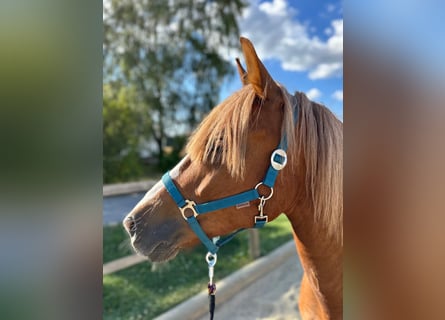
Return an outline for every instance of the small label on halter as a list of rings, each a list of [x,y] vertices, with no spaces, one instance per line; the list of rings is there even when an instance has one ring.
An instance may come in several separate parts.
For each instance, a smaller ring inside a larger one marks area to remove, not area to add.
[[[248,201],[246,202],[244,202],[236,205],[236,209],[241,209],[247,207],[251,206],[250,205],[250,202]]]

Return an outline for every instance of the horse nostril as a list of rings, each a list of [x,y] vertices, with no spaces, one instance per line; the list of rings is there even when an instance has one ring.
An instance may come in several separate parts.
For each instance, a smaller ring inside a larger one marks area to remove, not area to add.
[[[128,216],[130,217],[125,218],[123,222],[124,227],[128,233],[132,236],[135,234],[136,230],[136,223],[133,217],[132,216]]]

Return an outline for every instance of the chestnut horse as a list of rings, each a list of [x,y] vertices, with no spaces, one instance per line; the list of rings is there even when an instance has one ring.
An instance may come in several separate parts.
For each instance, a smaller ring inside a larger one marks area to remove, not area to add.
[[[258,57],[252,44],[245,38],[240,39],[247,67],[247,73],[237,59],[238,69],[244,86],[213,109],[193,134],[187,146],[187,156],[167,175],[167,180],[159,181],[125,218],[124,225],[130,235],[134,249],[156,263],[174,258],[180,249],[194,246],[201,240],[226,234],[241,228],[253,228],[259,213],[259,205],[267,214],[269,223],[284,211],[292,225],[297,249],[304,271],[300,292],[299,307],[303,319],[342,319],[342,278],[343,218],[342,179],[343,158],[342,153],[343,125],[327,108],[311,101],[301,91],[291,96],[284,87],[274,81]],[[228,199],[237,194],[245,194],[246,190],[257,192],[258,199],[249,199],[241,205],[230,204],[207,214],[198,216],[196,203],[204,203],[223,198]],[[283,140],[285,136],[287,149],[284,154],[288,164],[277,175],[275,184],[271,186],[261,182],[271,166],[271,156]],[[187,222],[187,218],[193,218],[202,232],[201,237],[197,235]],[[185,209],[191,209],[193,216],[185,215]]]

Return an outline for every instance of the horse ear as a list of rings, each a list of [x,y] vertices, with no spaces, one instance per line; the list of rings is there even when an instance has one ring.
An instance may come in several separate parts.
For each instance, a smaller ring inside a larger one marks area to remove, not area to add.
[[[242,83],[244,84],[242,85],[246,85],[248,84],[247,77],[247,73],[244,68],[243,68],[239,59],[239,58],[234,59],[236,60],[238,72]]]
[[[247,69],[247,83],[251,83],[255,91],[258,96],[264,99],[270,97],[275,94],[279,93],[279,88],[268,72],[263,64],[258,57],[254,48],[251,42],[246,38],[241,37],[240,41],[243,53],[246,61]]]

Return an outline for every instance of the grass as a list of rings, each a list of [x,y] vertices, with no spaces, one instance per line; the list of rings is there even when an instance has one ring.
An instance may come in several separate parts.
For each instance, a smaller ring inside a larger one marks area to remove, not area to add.
[[[205,289],[208,281],[208,269],[204,259],[206,251],[203,246],[197,246],[195,249],[181,253],[172,261],[157,266],[156,270],[152,272],[152,266],[148,261],[103,277],[103,313],[104,319],[114,320],[121,319],[151,319],[164,312],[186,299]],[[215,268],[215,280],[218,281],[252,261],[248,254],[248,232],[240,234],[218,252],[218,262]],[[262,255],[266,254],[292,238],[291,227],[286,217],[282,215],[259,231],[260,236]],[[126,233],[121,226],[104,227],[104,242],[103,255],[104,263],[132,253]]]
[[[128,234],[123,228],[120,223],[119,225],[107,226],[103,226],[103,264],[111,261],[134,253],[131,247]]]

